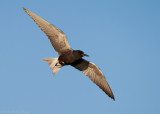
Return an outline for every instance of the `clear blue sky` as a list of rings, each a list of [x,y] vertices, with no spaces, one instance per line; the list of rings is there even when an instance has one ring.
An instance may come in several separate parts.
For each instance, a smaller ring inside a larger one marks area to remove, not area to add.
[[[21,114],[160,114],[160,30],[160,0],[1,0],[0,7],[0,91],[0,114],[9,114],[14,113]],[[34,22],[22,9],[22,6],[37,14],[58,27],[65,32],[68,38],[69,42],[73,49],[81,49],[91,57],[85,59],[93,62],[99,66],[105,75],[114,93],[116,101],[111,99],[82,73],[75,69],[69,66],[63,67],[56,76],[52,76],[52,72],[48,65],[42,58],[49,57],[58,57],[57,53],[55,52],[46,36],[38,27]]]

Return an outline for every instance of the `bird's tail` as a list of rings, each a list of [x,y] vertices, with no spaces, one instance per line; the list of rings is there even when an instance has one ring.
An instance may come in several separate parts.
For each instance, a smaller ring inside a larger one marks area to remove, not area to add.
[[[58,58],[44,58],[43,57],[44,61],[48,62],[49,65],[52,70],[54,75],[56,75],[56,74],[62,67],[63,66],[59,63]]]

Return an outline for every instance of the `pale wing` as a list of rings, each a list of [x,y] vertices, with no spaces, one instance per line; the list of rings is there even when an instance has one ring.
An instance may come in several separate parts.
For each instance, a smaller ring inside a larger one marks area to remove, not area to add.
[[[114,100],[115,100],[114,95],[106,79],[101,71],[95,64],[90,62],[83,59],[80,59],[80,60],[76,62],[73,64],[72,65],[72,66],[81,71],[86,75],[97,85],[110,97]]]
[[[70,46],[66,36],[61,30],[56,27],[45,20],[39,16],[32,12],[24,8],[25,12],[32,18],[41,29],[48,37],[50,40],[52,44],[52,45],[54,48],[59,54],[59,55],[64,52],[69,50],[73,50],[72,49]]]

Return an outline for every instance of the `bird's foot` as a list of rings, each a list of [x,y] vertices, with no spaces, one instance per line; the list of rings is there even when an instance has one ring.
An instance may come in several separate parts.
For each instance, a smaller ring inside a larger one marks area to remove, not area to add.
[[[58,62],[62,65],[65,65],[65,62],[64,61],[60,61]]]
[[[62,61],[60,61],[56,63],[55,66],[59,66],[61,63],[61,65],[65,65],[66,64]]]

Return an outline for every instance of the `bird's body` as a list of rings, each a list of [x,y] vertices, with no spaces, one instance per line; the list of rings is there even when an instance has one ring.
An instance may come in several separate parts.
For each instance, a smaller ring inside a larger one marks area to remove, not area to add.
[[[34,20],[41,29],[48,37],[51,42],[52,45],[57,52],[58,52],[59,56],[58,58],[44,58],[45,61],[48,62],[48,63],[53,71],[54,74],[56,74],[62,67],[66,65],[70,65],[77,69],[81,71],[86,75],[97,85],[110,97],[114,100],[115,100],[114,95],[107,81],[102,72],[95,64],[84,59],[82,58],[89,55],[84,54],[84,52],[80,50],[72,50],[71,46],[70,46],[67,38],[65,34],[59,29],[42,18],[34,13],[24,8],[25,12]]]
[[[74,55],[73,56],[73,51],[68,51],[66,52],[61,54],[58,59],[60,64],[65,65],[69,65],[76,61],[76,59]]]
[[[65,65],[70,65],[83,57],[81,54],[78,54],[79,50],[69,50],[71,51],[64,52],[60,55],[58,59],[60,64]]]

